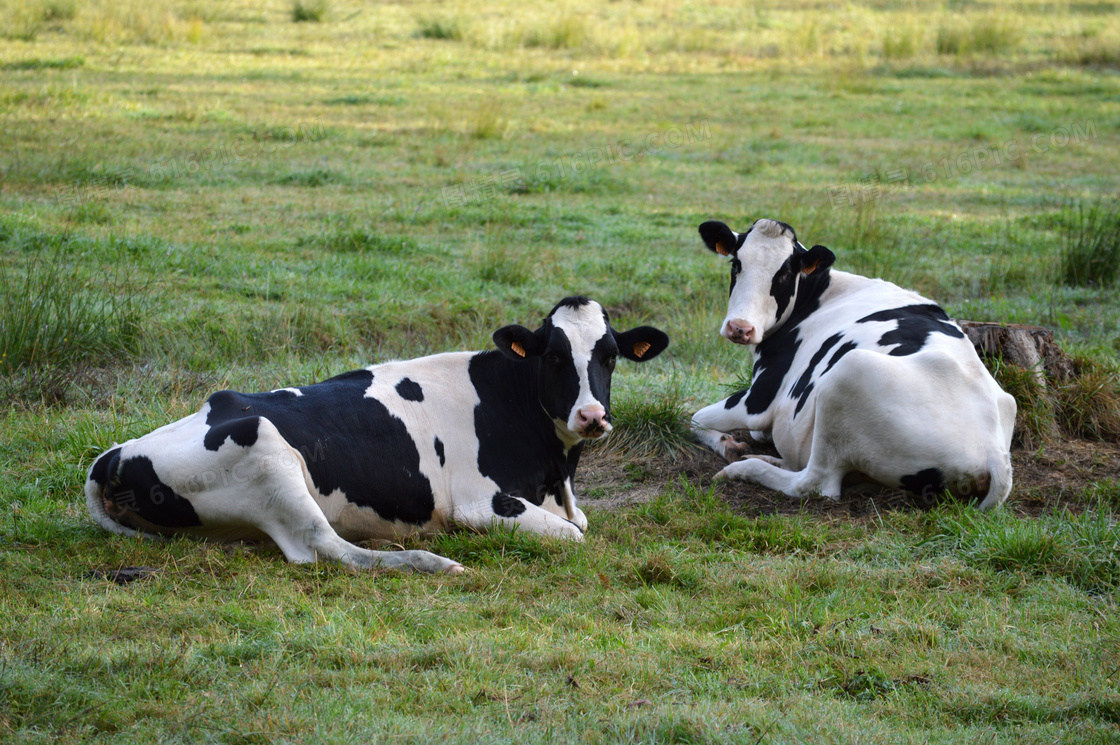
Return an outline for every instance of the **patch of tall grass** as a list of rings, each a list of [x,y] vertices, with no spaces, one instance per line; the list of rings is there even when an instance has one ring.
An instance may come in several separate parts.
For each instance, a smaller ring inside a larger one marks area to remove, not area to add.
[[[585,16],[575,13],[568,13],[540,23],[523,28],[521,34],[521,44],[526,47],[559,50],[578,50],[591,40],[591,30]]]
[[[1074,357],[1077,373],[1071,380],[1055,385],[1056,411],[1057,422],[1062,430],[1072,435],[1097,440],[1120,441],[1120,368],[1104,361],[1083,357]]]
[[[899,25],[891,24],[883,33],[881,39],[882,57],[887,60],[906,60],[918,55],[922,42],[921,32],[913,25]]]
[[[596,451],[605,454],[629,459],[676,458],[699,447],[693,440],[688,423],[692,412],[682,381],[674,380],[661,390],[651,390],[647,387],[626,388],[616,389],[611,408],[613,431],[604,441],[593,445]]]
[[[323,22],[329,12],[330,6],[328,0],[293,0],[290,9],[290,16],[292,21],[297,23],[308,22],[319,23]]]
[[[1017,412],[1013,443],[1017,446],[1033,449],[1053,442],[1061,436],[1094,440],[1120,441],[1120,369],[1104,361],[1074,355],[1074,374],[1066,381],[1037,370],[1027,370],[999,359],[985,360],[993,376],[1003,389],[1017,400]]]
[[[43,28],[46,20],[43,8],[36,3],[14,2],[6,2],[0,5],[0,18],[4,19],[0,27],[0,36],[12,40],[29,42],[35,40]]]
[[[44,19],[48,21],[66,21],[73,20],[77,13],[78,5],[77,0],[45,0],[42,5]]]
[[[1062,281],[1067,285],[1076,287],[1081,286],[1107,287],[1115,284],[1120,276],[1120,199],[1113,198],[1108,201],[1102,198],[1093,203],[1076,202],[1068,207],[1063,217],[1061,235],[1060,272]]]
[[[9,395],[58,401],[64,399],[70,378],[88,365],[115,364],[133,358],[140,352],[144,326],[150,306],[146,288],[127,274],[112,274],[92,279],[81,271],[61,240],[53,240],[30,253],[23,267],[8,267],[0,276],[0,375]]]
[[[952,554],[977,567],[1036,576],[1053,576],[1063,578],[1081,589],[1094,592],[1113,591],[1120,586],[1120,524],[1116,523],[1109,508],[1104,503],[1077,516],[1065,512],[1033,519],[1021,518],[1005,510],[984,514],[958,505],[935,508],[927,517],[926,538],[918,547],[921,554]]]
[[[480,103],[478,107],[469,113],[466,122],[466,132],[471,138],[479,140],[502,139],[509,133],[512,124],[506,108],[500,100],[490,99]]]
[[[964,56],[979,55],[998,56],[1014,52],[1022,40],[1022,32],[1014,16],[998,13],[991,13],[977,17],[955,16],[943,19],[936,32],[935,47],[937,54],[949,56]]]
[[[1120,42],[1115,35],[1108,37],[1102,37],[1095,34],[1082,33],[1074,36],[1060,49],[1057,55],[1058,60],[1066,64],[1088,67],[1115,68],[1120,67]]]
[[[1034,449],[1054,441],[1058,436],[1054,399],[1045,380],[1037,370],[1028,370],[1000,359],[992,359],[987,361],[990,370],[1002,389],[1015,398],[1017,406],[1013,440],[1014,446]]]
[[[460,16],[434,16],[419,19],[416,35],[421,38],[436,40],[463,41],[467,39],[470,31],[470,25],[466,19]]]
[[[197,17],[169,0],[91,0],[79,7],[73,19],[67,22],[67,32],[86,40],[100,42],[132,42],[144,44],[161,44],[183,40],[199,33]]]

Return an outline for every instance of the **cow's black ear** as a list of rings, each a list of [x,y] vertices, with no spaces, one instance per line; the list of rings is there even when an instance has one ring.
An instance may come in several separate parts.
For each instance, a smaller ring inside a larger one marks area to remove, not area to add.
[[[803,252],[795,252],[793,259],[793,268],[805,275],[809,275],[815,272],[829,268],[835,262],[835,256],[833,252],[823,245],[815,245],[810,249]]]
[[[737,250],[739,243],[735,233],[724,223],[719,221],[709,221],[699,225],[699,232],[706,246],[711,250],[723,256],[733,256]]]
[[[520,325],[509,325],[495,331],[493,335],[494,343],[501,352],[512,359],[520,360],[539,356],[543,351],[544,345],[536,333]]]
[[[665,333],[653,327],[643,326],[622,333],[612,330],[620,353],[623,357],[636,362],[644,362],[654,358],[667,348],[670,340]]]

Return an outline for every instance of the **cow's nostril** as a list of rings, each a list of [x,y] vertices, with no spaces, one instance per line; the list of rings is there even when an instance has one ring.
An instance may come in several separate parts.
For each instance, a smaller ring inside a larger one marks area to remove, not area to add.
[[[600,435],[606,431],[608,427],[606,423],[606,413],[605,408],[600,405],[594,405],[581,408],[577,411],[575,419],[576,428],[582,436],[591,437],[595,437]]]
[[[754,329],[753,325],[741,320],[727,321],[726,329],[723,335],[730,340],[740,343],[745,343],[749,341]]]

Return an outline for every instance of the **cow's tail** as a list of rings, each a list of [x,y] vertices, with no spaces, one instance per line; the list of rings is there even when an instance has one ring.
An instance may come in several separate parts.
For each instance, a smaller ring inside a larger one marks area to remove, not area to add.
[[[1007,498],[1012,488],[1012,467],[1009,452],[995,453],[989,457],[987,478],[988,486],[986,495],[979,504],[979,510],[986,510],[1000,506]]]
[[[138,535],[137,531],[120,524],[109,514],[106,503],[106,491],[111,480],[115,475],[119,460],[119,448],[115,448],[101,455],[90,468],[85,486],[87,508],[93,520],[101,527],[110,532],[131,536]]]

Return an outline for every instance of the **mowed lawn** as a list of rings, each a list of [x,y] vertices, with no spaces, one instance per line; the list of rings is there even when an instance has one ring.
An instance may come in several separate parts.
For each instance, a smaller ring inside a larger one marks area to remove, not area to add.
[[[1017,388],[1021,407],[1052,419],[1059,440],[1026,436],[1020,457],[1045,461],[1072,436],[1097,466],[1115,462],[1120,325],[1116,238],[1120,163],[1120,15],[1114,2],[679,2],[668,0],[545,3],[0,0],[0,395],[7,404],[0,415],[0,740],[19,742],[962,742],[1120,742],[1120,476],[1073,476],[1060,491],[1020,485],[1002,511],[983,515],[949,503],[927,511],[876,504],[762,514],[696,468],[681,434],[689,414],[750,379],[746,351],[718,338],[728,281],[726,264],[702,247],[695,228],[709,218],[743,229],[759,216],[777,217],[837,253],[837,268],[885,277],[936,298],[955,318],[1045,325],[1095,376],[1055,412]],[[586,541],[575,545],[504,532],[408,539],[471,568],[454,578],[288,565],[276,548],[120,539],[94,528],[84,509],[84,474],[98,452],[196,410],[213,389],[263,390],[312,382],[378,360],[489,346],[492,331],[511,322],[534,327],[559,298],[584,293],[608,307],[617,328],[653,323],[671,335],[670,350],[645,366],[620,365],[613,386],[620,447],[594,449],[586,458],[600,476]],[[1067,281],[1069,265],[1086,235],[1098,236],[1086,281]],[[118,586],[104,576],[120,568],[143,568],[142,579]],[[611,503],[611,485],[644,498]]]

